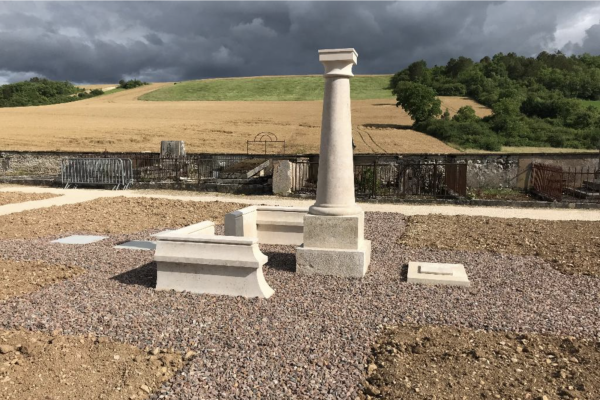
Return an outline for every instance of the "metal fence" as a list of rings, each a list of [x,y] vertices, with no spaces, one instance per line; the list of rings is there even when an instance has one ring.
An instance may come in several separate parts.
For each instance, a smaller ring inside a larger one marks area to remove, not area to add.
[[[139,154],[132,157],[134,176],[135,182],[151,182],[155,183],[174,182],[200,182],[203,180],[219,178],[220,172],[229,166],[252,156],[245,155],[189,155],[177,157],[162,157],[157,154]]]
[[[113,186],[113,189],[127,189],[133,182],[133,173],[132,162],[130,159],[110,158],[72,158],[62,160],[61,167],[61,181],[65,188],[74,187],[81,185],[108,185]]]
[[[545,200],[552,201],[564,201],[573,200],[587,202],[600,202],[600,170],[594,170],[590,168],[570,168],[566,170],[559,166],[554,166],[545,164],[535,163],[532,166],[532,183],[531,192]]]
[[[355,182],[355,194],[357,198],[459,198],[467,196],[467,165],[460,163],[408,163],[400,161],[392,162],[381,162],[375,157],[373,161],[365,162],[359,158],[355,160],[354,172]],[[318,180],[318,161],[300,161],[293,164],[293,186],[292,191],[296,194],[306,195],[315,194]]]

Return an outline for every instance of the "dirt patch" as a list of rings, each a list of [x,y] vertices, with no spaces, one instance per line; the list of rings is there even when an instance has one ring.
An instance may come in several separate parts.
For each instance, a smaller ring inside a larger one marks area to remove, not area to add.
[[[41,262],[29,261],[13,261],[0,259],[0,300],[10,297],[32,292],[41,287],[49,285],[78,275],[84,272],[84,269],[80,267],[73,267],[62,265],[52,265]]]
[[[600,398],[600,343],[590,340],[532,334],[497,333],[445,327],[400,326],[386,331],[373,346],[367,370],[369,376],[362,398],[373,398],[423,400],[438,399],[521,399],[542,400],[567,399],[594,400]]]
[[[34,399],[59,400],[68,399],[145,399],[183,366],[183,355],[172,352],[163,352],[159,349],[148,352],[143,351],[133,346],[112,341],[105,337],[51,335],[35,332],[0,330],[0,397],[7,400]]]
[[[32,193],[10,192],[0,192],[0,206],[9,204],[20,203],[30,201],[34,201],[47,199],[60,196],[55,194],[45,193]]]
[[[78,233],[103,234],[132,233],[150,229],[158,229],[177,228],[207,220],[220,224],[224,223],[225,214],[245,207],[245,205],[235,203],[186,201],[150,198],[137,198],[118,197],[114,198],[104,198],[82,203],[31,210],[0,217],[0,238],[28,238],[55,237]]]
[[[415,248],[424,247],[442,249],[486,251],[496,253],[535,256],[541,257],[562,273],[600,276],[600,222],[584,221],[547,221],[524,219],[512,219],[464,216],[429,215],[409,217],[406,231],[400,242]]]

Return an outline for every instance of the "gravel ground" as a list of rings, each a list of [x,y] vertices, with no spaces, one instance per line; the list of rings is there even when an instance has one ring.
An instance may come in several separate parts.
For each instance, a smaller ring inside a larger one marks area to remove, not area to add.
[[[132,233],[152,228],[177,228],[209,219],[217,224],[223,224],[225,214],[246,207],[242,204],[221,202],[199,202],[150,198],[114,197],[116,198],[100,198],[92,201],[32,210],[6,215],[0,217],[0,238],[35,238],[53,236],[60,237],[68,234],[83,233],[106,235],[107,234]]]
[[[600,342],[569,337],[528,334],[521,335],[459,329],[453,327],[413,326],[400,326],[386,331],[373,347],[373,357],[369,359],[368,381],[365,385],[365,398],[429,400],[434,399],[566,399],[597,400],[600,396]]]
[[[464,216],[454,216],[430,215],[408,217],[407,232],[400,241],[406,245],[419,248],[424,247],[443,249],[455,249],[477,251],[486,251],[509,254],[537,256],[545,260],[562,273],[569,274],[580,274],[600,277],[600,222],[580,221],[546,221],[523,219],[510,219]]]
[[[600,281],[594,277],[561,274],[540,258],[498,254],[408,247],[398,244],[405,225],[405,218],[398,214],[366,213],[366,236],[373,241],[372,263],[365,279],[356,280],[327,277],[308,277],[295,275],[294,248],[289,246],[263,246],[263,252],[271,257],[265,269],[266,280],[277,292],[268,300],[235,298],[154,291],[155,271],[151,252],[115,250],[110,246],[128,239],[145,239],[150,232],[112,236],[105,241],[80,247],[51,244],[45,239],[0,241],[0,254],[13,260],[32,259],[83,266],[87,273],[27,295],[0,302],[0,325],[7,329],[18,327],[46,331],[61,329],[66,334],[97,334],[135,345],[197,351],[199,355],[155,394],[155,398],[178,399],[356,399],[364,381],[371,344],[383,327],[404,322],[499,330],[561,334],[592,338],[600,338]],[[412,286],[405,282],[406,264],[410,260],[465,263],[473,288]]]
[[[25,202],[30,201],[34,201],[47,199],[60,196],[55,194],[43,193],[33,193],[11,192],[0,192],[0,206],[17,203]]]

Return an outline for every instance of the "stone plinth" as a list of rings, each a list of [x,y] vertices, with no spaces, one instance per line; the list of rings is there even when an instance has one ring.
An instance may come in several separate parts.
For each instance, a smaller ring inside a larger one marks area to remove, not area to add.
[[[344,277],[361,277],[365,275],[370,261],[371,243],[364,239],[364,213],[355,201],[350,92],[349,78],[353,76],[351,67],[357,63],[357,52],[353,49],[319,50],[319,60],[324,66],[325,87],[322,122],[317,193],[315,204],[309,208],[309,213],[304,218],[304,244],[296,250],[297,273],[309,275],[330,275]]]
[[[296,253],[296,272],[303,275],[326,275],[353,278],[362,278],[366,273],[370,264],[371,246],[371,242],[365,239],[359,249],[337,249],[311,248],[303,246],[297,248]]]

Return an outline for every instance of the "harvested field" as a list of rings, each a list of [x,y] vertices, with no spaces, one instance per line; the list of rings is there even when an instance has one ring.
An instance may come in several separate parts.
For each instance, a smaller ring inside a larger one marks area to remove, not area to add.
[[[0,206],[9,204],[20,203],[30,201],[34,201],[47,199],[60,196],[56,195],[47,193],[33,193],[11,192],[0,192]]]
[[[369,375],[363,399],[374,395],[378,398],[423,400],[436,399],[566,399],[597,400],[600,396],[600,342],[565,337],[529,334],[500,333],[459,329],[451,327],[413,326],[402,325],[384,332],[373,347],[368,369]]]
[[[206,220],[210,220],[218,224],[223,223],[224,215],[230,212],[246,206],[241,204],[221,202],[204,202],[169,200],[152,198],[115,197],[117,198],[102,198],[87,202],[32,210],[0,216],[0,238],[23,238],[56,237],[64,236],[68,234],[96,234],[100,235],[137,232],[149,229],[161,229],[181,227]]]
[[[579,274],[600,277],[600,222],[578,221],[544,221],[525,219],[510,219],[481,217],[428,215],[430,216],[409,216],[407,231],[400,243],[417,248],[424,247],[428,248],[479,251],[541,257],[562,273],[567,274]]]
[[[540,258],[477,252],[408,247],[398,244],[404,230],[405,218],[400,214],[366,213],[366,238],[373,240],[372,261],[367,276],[360,280],[315,276],[295,275],[294,246],[260,246],[270,259],[265,268],[265,279],[277,291],[269,300],[249,299],[155,291],[156,268],[152,260],[152,252],[118,250],[111,247],[126,240],[147,239],[152,231],[113,235],[101,242],[80,246],[61,246],[49,243],[47,239],[0,239],[0,253],[10,260],[32,259],[55,264],[68,263],[86,268],[86,274],[19,297],[14,297],[0,302],[0,328],[11,330],[18,328],[47,332],[60,328],[65,335],[100,335],[141,348],[172,348],[185,353],[190,349],[198,353],[182,370],[161,386],[154,397],[173,400],[212,399],[355,399],[362,391],[361,383],[365,381],[371,345],[385,325],[410,323],[502,331],[532,332],[572,336],[600,340],[600,280],[589,276],[560,274]],[[472,288],[418,286],[406,284],[405,265],[410,260],[463,263],[473,284]],[[171,203],[166,203],[160,213],[171,215]]]
[[[182,355],[168,352],[154,354],[143,351],[133,346],[112,341],[107,338],[83,335],[76,337],[35,332],[0,330],[0,397],[5,400],[26,400],[30,399],[65,400],[98,399],[116,400],[145,399],[183,366]]]
[[[0,300],[13,296],[17,296],[34,291],[40,288],[79,275],[85,271],[80,267],[72,267],[64,265],[57,265],[36,261],[15,261],[0,259]]]
[[[160,83],[71,103],[39,107],[7,108],[0,109],[2,124],[0,135],[3,150],[126,151],[158,151],[161,140],[185,140],[188,152],[246,153],[246,140],[252,140],[260,132],[272,132],[281,140],[285,140],[287,153],[316,153],[319,149],[322,101],[181,101],[177,102],[137,101],[138,96],[172,84]],[[380,100],[356,100],[352,102],[352,119],[357,153],[387,152],[422,153],[452,153],[458,151],[438,140],[410,129],[396,129],[412,125],[412,120],[402,109],[396,108],[394,98]],[[472,100],[454,99],[452,105],[454,109],[460,104],[471,104]],[[359,136],[359,131],[372,133],[372,138]]]
[[[492,110],[489,108],[467,97],[453,96],[438,96],[442,103],[441,107],[443,111],[447,108],[452,117],[459,109],[464,106],[471,106],[474,110],[476,115],[481,118],[488,116],[492,114]]]
[[[110,83],[106,84],[93,84],[75,85],[75,86],[88,90],[99,89],[112,88],[117,87],[120,85],[117,83]]]

